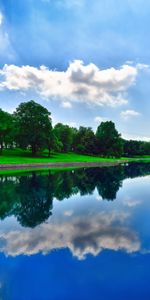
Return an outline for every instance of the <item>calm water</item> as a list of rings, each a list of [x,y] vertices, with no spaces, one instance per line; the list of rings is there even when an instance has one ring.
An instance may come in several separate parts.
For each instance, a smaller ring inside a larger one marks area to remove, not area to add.
[[[30,173],[22,176],[0,176],[0,299],[19,300],[81,300],[88,299],[98,300],[113,299],[117,300],[150,299],[150,168],[150,164],[134,164],[127,166],[120,166],[108,168],[93,168],[70,171],[48,172],[44,174],[37,172]]]

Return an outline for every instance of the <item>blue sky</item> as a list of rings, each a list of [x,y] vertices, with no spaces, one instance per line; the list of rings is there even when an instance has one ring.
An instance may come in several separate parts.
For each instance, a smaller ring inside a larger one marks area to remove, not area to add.
[[[150,105],[149,99],[150,89],[150,53],[149,49],[150,33],[149,29],[150,23],[149,18],[150,4],[147,0],[143,5],[143,0],[95,0],[91,2],[87,0],[6,0],[0,0],[0,105],[4,110],[13,111],[20,102],[34,99],[46,107],[51,111],[54,125],[59,121],[75,126],[81,125],[96,128],[102,120],[113,120],[116,124],[118,130],[126,137],[131,138],[150,139],[148,128],[150,127],[149,111]]]

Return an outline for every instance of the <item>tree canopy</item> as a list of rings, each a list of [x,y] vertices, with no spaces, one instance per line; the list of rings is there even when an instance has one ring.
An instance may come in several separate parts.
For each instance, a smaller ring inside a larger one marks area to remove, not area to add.
[[[4,110],[0,109],[0,152],[2,155],[2,151],[4,147],[4,143],[6,147],[9,142],[9,144],[13,142],[13,128],[14,122],[13,124],[13,119],[12,115],[8,113],[3,111]]]
[[[14,114],[15,120],[16,120],[17,130],[17,140],[20,146],[25,147],[26,147],[30,146],[32,150],[32,154],[34,155],[41,149],[45,147],[46,148],[48,144],[50,135],[51,135],[52,127],[50,115],[51,115],[49,111],[45,108],[32,100],[30,101],[25,103],[21,103],[16,110]]]
[[[61,141],[62,147],[62,151],[64,152],[68,152],[72,150],[73,138],[73,132],[72,127],[71,129],[68,125],[64,125],[61,123],[59,123],[55,125],[54,129],[54,133],[57,138],[60,143]]]
[[[98,153],[104,156],[111,157],[121,157],[123,153],[123,143],[121,137],[121,136],[118,132],[115,127],[115,124],[111,121],[105,121],[107,122],[102,122],[98,127],[96,133],[97,142],[98,146]]]
[[[47,150],[48,156],[53,152],[73,152],[90,155],[96,155],[104,157],[115,157],[128,156],[126,157],[145,155],[150,155],[150,142],[129,140],[124,140],[118,132],[113,121],[108,121],[100,123],[95,134],[91,127],[80,126],[79,129],[60,123],[58,123],[52,128],[51,114],[46,108],[32,100],[30,101],[21,103],[16,109],[14,113],[11,114],[0,109],[0,155],[2,152],[3,148],[18,147],[25,149],[31,149],[33,157],[39,152]]]
[[[82,153],[91,154],[95,153],[96,145],[95,135],[92,129],[93,128],[80,126],[78,131],[77,132],[75,137],[74,150],[79,153]]]

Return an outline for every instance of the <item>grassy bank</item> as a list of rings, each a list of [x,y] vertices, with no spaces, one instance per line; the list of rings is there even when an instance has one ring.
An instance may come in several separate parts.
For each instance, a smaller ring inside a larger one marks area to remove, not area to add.
[[[15,175],[30,172],[34,170],[39,171],[45,171],[47,172],[50,168],[54,171],[60,170],[73,169],[78,168],[95,166],[100,163],[100,165],[110,165],[115,164],[118,160],[111,158],[104,158],[93,156],[83,155],[72,153],[53,153],[49,158],[47,153],[42,153],[35,157],[32,156],[30,151],[24,151],[20,149],[15,149],[11,150],[4,150],[2,155],[0,157],[0,175]],[[124,158],[119,159],[123,162]],[[90,165],[93,163],[95,165]],[[43,164],[43,166],[41,165],[39,164]]]
[[[105,158],[93,156],[83,155],[72,153],[53,153],[49,158],[46,152],[36,157],[32,157],[31,153],[28,151],[24,151],[20,149],[15,149],[11,150],[4,150],[3,154],[0,158],[0,164],[4,166],[4,170],[1,165],[0,171],[0,175],[5,174],[16,174],[21,173],[30,172],[34,170],[35,164],[43,164],[43,166],[36,166],[35,170],[41,171],[51,169],[55,170],[60,169],[58,170],[65,169],[72,169],[84,167],[84,162],[86,167],[90,167],[93,162],[95,167],[97,162],[99,166],[109,165],[108,166],[122,162],[126,161],[131,162],[150,162],[150,156],[137,157],[133,158],[127,158],[123,157],[119,159],[111,158]],[[18,164],[26,164],[23,169]],[[6,168],[10,164],[15,166]],[[54,165],[45,165],[44,164],[52,164]],[[34,164],[30,166],[28,164]]]
[[[35,157],[32,157],[30,152],[21,150],[22,149],[15,149],[13,150],[4,150],[2,156],[0,156],[0,164],[16,164],[35,163],[55,163],[59,162],[63,163],[76,162],[104,162],[106,161],[111,162],[116,161],[116,159],[110,158],[104,158],[93,156],[83,155],[72,153],[53,153],[49,158],[46,152],[45,153]],[[121,158],[122,161],[126,158]]]

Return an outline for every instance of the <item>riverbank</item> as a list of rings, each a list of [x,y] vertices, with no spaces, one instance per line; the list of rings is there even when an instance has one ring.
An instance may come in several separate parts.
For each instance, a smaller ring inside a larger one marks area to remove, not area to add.
[[[96,167],[113,166],[124,163],[133,162],[150,162],[150,157],[127,158],[123,157],[118,159],[114,158],[104,158],[96,156],[92,156],[84,155],[73,153],[53,153],[49,158],[46,153],[42,154],[36,157],[32,157],[30,152],[19,149],[14,149],[12,150],[4,150],[3,156],[0,156],[0,173],[5,170],[23,170],[42,169],[64,169],[69,168],[92,167]]]
[[[75,163],[82,162],[80,163],[95,162],[113,162],[117,160],[113,158],[106,158],[95,156],[85,155],[73,153],[72,152],[68,153],[52,153],[49,157],[47,153],[47,152],[42,153],[35,157],[32,156],[30,151],[24,151],[20,149],[15,149],[11,150],[5,150],[3,151],[3,155],[0,156],[0,165],[10,164],[16,164],[20,165],[25,164],[37,164],[62,163]],[[118,160],[124,160],[124,158],[122,158]]]
[[[70,167],[68,168],[75,167],[85,167],[106,166],[113,166],[117,165],[121,163],[126,163],[129,161],[125,160],[118,160],[114,161],[109,161],[91,162],[66,162],[48,163],[30,163],[22,164],[0,164],[0,170],[17,169],[23,169],[36,168],[34,169],[43,168],[65,168]]]

